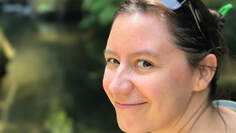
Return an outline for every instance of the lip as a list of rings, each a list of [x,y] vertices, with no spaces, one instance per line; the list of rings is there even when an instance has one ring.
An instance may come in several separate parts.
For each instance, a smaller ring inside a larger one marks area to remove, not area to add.
[[[115,102],[115,107],[122,109],[130,109],[134,108],[139,107],[147,103],[147,102],[136,103],[132,104],[134,103],[130,104],[123,103]]]

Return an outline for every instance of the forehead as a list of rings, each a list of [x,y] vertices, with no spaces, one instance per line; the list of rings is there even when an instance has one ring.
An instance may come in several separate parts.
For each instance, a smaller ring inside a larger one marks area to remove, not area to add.
[[[172,40],[172,36],[168,29],[168,24],[167,26],[166,21],[160,18],[154,16],[150,14],[135,13],[133,14],[124,14],[117,16],[113,24],[108,41],[106,50],[107,49],[114,51],[119,52],[119,51],[123,53],[132,51],[145,50],[157,50],[160,52],[167,52],[175,50],[177,48]]]

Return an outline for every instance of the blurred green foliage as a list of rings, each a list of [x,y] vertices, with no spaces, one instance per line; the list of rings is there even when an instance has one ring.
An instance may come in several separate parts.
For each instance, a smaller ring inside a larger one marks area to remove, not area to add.
[[[37,12],[42,13],[52,12],[56,10],[56,2],[58,1],[54,0],[49,0],[45,1],[35,1],[39,3],[34,3],[38,5],[39,6],[35,6]]]
[[[113,18],[113,16],[115,12],[118,7],[118,6],[121,1],[122,0],[101,0],[97,1],[91,0],[84,0],[82,4],[82,8],[85,13],[84,13],[85,15],[81,22],[80,23],[81,27],[85,27],[90,28],[98,26],[108,26],[111,22]]]
[[[8,67],[8,75],[6,78],[10,85],[13,81],[18,87],[9,115],[8,123],[10,123],[9,128],[4,131],[8,133],[112,133],[116,133],[120,132],[117,126],[114,111],[102,88],[102,79],[105,61],[104,62],[103,52],[113,19],[113,15],[123,0],[33,0],[31,7],[38,14],[46,14],[52,12],[58,12],[66,15],[64,10],[70,10],[79,9],[82,16],[81,20],[73,23],[63,21],[55,22],[38,18],[30,19],[26,17],[3,15],[0,24],[3,28],[12,45],[16,48],[16,58],[12,60]],[[236,0],[203,0],[209,8],[218,10],[223,4],[232,3],[235,7],[228,14],[225,18],[226,19],[225,30],[225,42],[229,45],[232,52],[236,54],[236,40],[235,35],[236,27],[235,23],[236,19]],[[0,95],[4,95],[7,91],[3,89]],[[73,8],[69,8],[69,5],[73,5]],[[235,74],[233,80],[236,80]],[[234,67],[234,73],[236,72]],[[11,88],[6,86],[5,88]]]
[[[45,126],[47,130],[51,133],[73,133],[73,122],[71,118],[68,118],[68,117],[65,112],[66,111],[58,111],[56,112],[51,112],[46,120]]]

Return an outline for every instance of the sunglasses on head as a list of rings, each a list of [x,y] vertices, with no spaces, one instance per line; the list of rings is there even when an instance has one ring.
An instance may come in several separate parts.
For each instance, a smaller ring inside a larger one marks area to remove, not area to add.
[[[197,6],[193,6],[192,2],[190,1],[192,0],[157,0],[161,3],[167,7],[172,10],[177,10],[184,6],[185,5],[187,5],[189,8],[197,26],[199,31],[203,37],[207,40],[208,40],[206,36],[201,28],[200,24],[202,23],[200,11],[199,10],[201,9],[195,7]]]

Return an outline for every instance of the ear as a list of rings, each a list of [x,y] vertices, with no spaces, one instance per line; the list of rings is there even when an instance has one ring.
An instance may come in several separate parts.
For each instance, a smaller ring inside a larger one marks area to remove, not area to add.
[[[194,89],[194,91],[199,92],[197,91],[201,91],[207,88],[208,88],[208,86],[212,79],[215,74],[215,73],[217,66],[217,59],[215,55],[214,54],[210,54],[206,56],[199,64],[196,69],[196,83]]]

